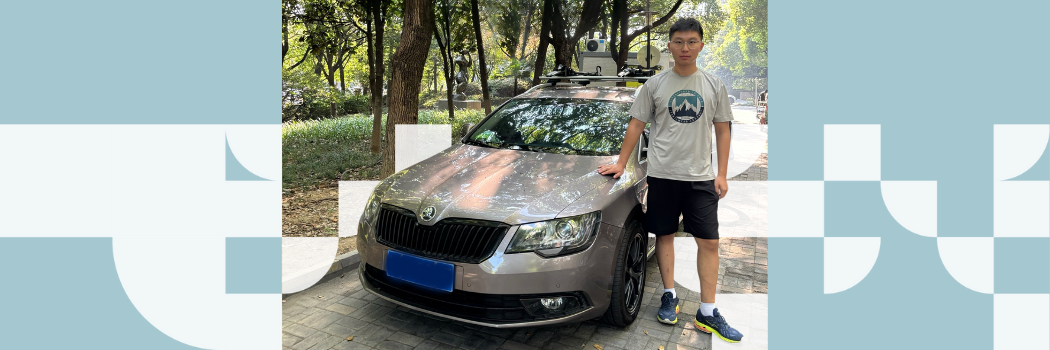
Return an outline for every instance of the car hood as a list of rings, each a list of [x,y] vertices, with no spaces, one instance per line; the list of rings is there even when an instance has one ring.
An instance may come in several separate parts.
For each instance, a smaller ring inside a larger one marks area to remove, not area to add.
[[[512,225],[555,218],[564,208],[586,193],[612,180],[611,176],[597,174],[598,165],[614,163],[616,156],[595,156],[565,155],[483,147],[461,144],[452,147],[405,170],[383,195],[383,202],[414,211],[420,224],[431,225],[445,218],[466,218],[504,222]],[[422,209],[434,205],[436,216],[425,222],[418,215]]]

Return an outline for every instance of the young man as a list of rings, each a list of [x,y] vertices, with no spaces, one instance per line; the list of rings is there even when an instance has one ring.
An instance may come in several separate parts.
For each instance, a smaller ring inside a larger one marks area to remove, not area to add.
[[[674,67],[651,78],[642,86],[630,111],[632,118],[627,129],[620,156],[616,164],[599,166],[599,173],[619,178],[646,124],[652,123],[648,154],[648,205],[644,225],[647,231],[657,235],[657,257],[663,282],[665,287],[657,317],[660,322],[671,324],[677,323],[678,300],[674,285],[674,237],[681,214],[685,232],[694,236],[698,249],[697,266],[701,284],[701,303],[695,322],[697,328],[730,342],[741,341],[742,334],[730,327],[714,306],[719,261],[717,208],[718,200],[726,195],[728,188],[726,173],[730,143],[730,123],[733,119],[726,88],[720,80],[698,69],[695,61],[703,47],[701,25],[696,19],[686,18],[677,21],[670,27],[668,49],[673,58]],[[718,171],[716,176],[711,163],[712,124],[717,144]]]

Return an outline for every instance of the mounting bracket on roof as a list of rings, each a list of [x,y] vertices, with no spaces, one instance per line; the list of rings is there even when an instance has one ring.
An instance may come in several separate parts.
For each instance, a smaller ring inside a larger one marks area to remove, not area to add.
[[[646,69],[639,66],[625,66],[623,70],[621,70],[616,76],[623,77],[649,77],[653,76],[660,67],[659,66]]]
[[[577,72],[563,65],[558,65],[555,70],[540,78],[540,79],[549,81],[553,87],[558,83],[564,81],[577,83],[581,85],[586,85],[590,82],[582,79],[582,81],[577,77],[583,77],[600,76],[600,70],[593,73]],[[567,79],[570,77],[574,77],[574,79]]]
[[[592,82],[599,81],[606,82],[624,82],[631,81],[643,83],[655,73],[655,69],[642,69],[626,68],[616,76],[604,76],[600,74],[600,67],[592,73],[577,72],[569,68],[559,65],[556,69],[545,76],[539,78],[548,82],[553,86],[562,82],[572,83],[585,86]]]

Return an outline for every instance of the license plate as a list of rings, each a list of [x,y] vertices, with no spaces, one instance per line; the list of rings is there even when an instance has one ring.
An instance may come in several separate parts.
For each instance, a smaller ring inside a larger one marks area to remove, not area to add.
[[[411,283],[428,288],[450,292],[452,292],[455,275],[455,269],[453,264],[423,258],[391,250],[388,250],[386,258],[386,272],[389,277]]]

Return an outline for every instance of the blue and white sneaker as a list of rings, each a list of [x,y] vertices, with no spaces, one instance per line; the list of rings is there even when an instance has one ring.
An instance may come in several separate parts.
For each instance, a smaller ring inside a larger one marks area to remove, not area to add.
[[[659,308],[657,317],[659,322],[673,325],[677,323],[677,314],[679,311],[679,299],[674,297],[671,292],[665,292],[661,298],[661,307]]]
[[[742,339],[743,335],[735,329],[729,326],[723,317],[719,313],[716,307],[713,312],[712,316],[703,316],[698,309],[694,325],[700,330],[706,333],[711,333],[717,336],[723,340],[732,343],[738,342]]]

